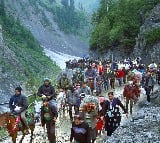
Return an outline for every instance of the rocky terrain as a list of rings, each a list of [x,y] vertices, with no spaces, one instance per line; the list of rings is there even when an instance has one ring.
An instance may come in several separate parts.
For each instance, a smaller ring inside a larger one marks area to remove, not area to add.
[[[159,143],[160,141],[160,134],[159,130],[160,116],[159,111],[160,113],[160,107],[154,107],[150,106],[152,107],[144,107],[139,110],[132,118],[130,121],[123,123],[124,124],[120,126],[113,135],[113,136],[108,138],[105,142],[108,143],[143,143]]]
[[[103,137],[105,138],[101,141],[104,143],[148,143],[160,143],[160,100],[159,87],[157,87],[157,92],[151,95],[152,101],[151,103],[148,107],[146,104],[146,96],[142,94],[140,99],[134,108],[134,112],[132,116],[129,116],[129,118],[125,120],[122,120],[122,124],[121,125],[115,132],[111,137]]]
[[[152,100],[151,104],[147,106],[145,103],[146,103],[146,95],[141,95],[141,96],[138,102],[134,107],[134,111],[133,115],[128,117],[128,119],[123,113],[122,116],[122,120],[121,125],[115,132],[111,137],[106,137],[106,133],[105,132],[100,136],[97,138],[96,143],[148,143],[160,143],[160,103],[159,88],[157,85],[155,88],[155,92],[156,93],[152,94]],[[68,115],[67,111],[66,114],[63,116],[60,115],[58,120],[56,124],[57,143],[60,143],[69,142],[71,123],[68,116]],[[36,126],[34,134],[34,138],[33,143],[47,143],[46,131],[41,127],[39,123]],[[123,91],[123,87],[121,88],[116,88],[115,92],[115,96],[119,97],[124,103],[124,100],[122,96]],[[30,135],[27,135],[23,141],[24,143],[29,141],[30,139]],[[5,140],[1,143],[6,143],[11,142],[10,138]],[[20,140],[21,136],[21,134],[19,134],[19,136],[17,140]]]
[[[154,29],[155,28],[160,28],[160,4],[158,4],[152,11],[151,13],[145,21],[143,25],[140,28],[140,33],[139,33],[137,38],[136,39],[136,43],[133,53],[136,56],[141,56],[144,62],[145,61],[151,60],[154,61],[159,62],[160,58],[160,42],[157,42],[152,45],[147,44],[145,36],[146,32],[148,32]]]

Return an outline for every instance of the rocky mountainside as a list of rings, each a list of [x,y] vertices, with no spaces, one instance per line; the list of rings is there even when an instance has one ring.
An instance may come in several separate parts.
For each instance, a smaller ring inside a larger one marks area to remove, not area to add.
[[[14,92],[14,88],[17,86],[21,86],[23,89],[23,93],[26,94],[30,94],[34,92],[34,88],[38,88],[37,86],[42,83],[42,79],[47,76],[54,80],[61,69],[55,65],[51,60],[51,59],[44,55],[42,48],[39,52],[38,50],[26,49],[20,45],[16,44],[13,40],[3,36],[2,32],[2,27],[0,24],[0,103],[4,103],[8,101],[10,97]],[[45,65],[47,61],[48,65]],[[6,31],[3,30],[5,33]]]
[[[38,41],[34,38],[30,31],[25,28],[25,27],[21,25],[19,19],[15,20],[12,16],[7,14],[6,11],[3,1],[0,1],[0,103],[8,102],[9,98],[14,92],[14,88],[17,86],[22,86],[24,95],[26,93],[26,95],[35,92],[40,84],[42,83],[42,79],[45,77],[49,77],[50,78],[54,81],[54,80],[59,72],[60,72],[60,68],[48,57],[44,54],[43,48],[39,45]],[[28,93],[27,93],[24,91],[28,91]]]
[[[62,5],[58,4],[61,2],[55,1],[49,2],[49,0],[45,1],[43,0],[37,1],[31,0],[27,0],[15,1],[5,0],[5,5],[8,12],[10,14],[19,19],[24,26],[29,29],[42,46],[53,51],[61,52],[69,54],[78,56],[82,56],[83,54],[88,52],[88,48],[89,48],[88,43],[81,40],[82,39],[75,36],[76,35],[66,33],[61,30],[60,30],[59,26],[56,21],[53,10],[62,7]],[[88,35],[87,33],[84,35]]]
[[[154,34],[160,35],[158,34],[160,34],[160,33],[156,33],[155,31],[159,31],[160,27],[160,4],[158,4],[152,11],[150,15],[147,18],[144,23],[140,28],[140,33],[139,33],[137,38],[136,39],[136,45],[133,52],[135,56],[141,56],[143,60],[147,62],[154,61],[158,63],[159,63],[160,59],[160,36],[159,37],[159,39],[154,39],[156,40],[149,43],[149,38],[153,38],[150,36],[154,36]],[[149,32],[151,34],[148,37],[146,36]]]
[[[160,12],[159,14],[160,6],[160,0],[154,0],[150,1],[140,0],[135,1],[129,0],[118,1],[110,0],[114,3],[108,4],[107,0],[103,0],[97,12],[93,16],[92,22],[95,26],[95,28],[91,34],[90,45],[90,50],[94,57],[97,55],[106,58],[112,58],[116,60],[120,60],[130,56],[131,57],[136,58],[137,56],[141,56],[143,61],[147,64],[153,60],[159,63],[159,57],[160,53],[159,48],[160,36]],[[109,4],[108,10],[107,12],[106,8]],[[95,55],[95,50],[97,52]]]

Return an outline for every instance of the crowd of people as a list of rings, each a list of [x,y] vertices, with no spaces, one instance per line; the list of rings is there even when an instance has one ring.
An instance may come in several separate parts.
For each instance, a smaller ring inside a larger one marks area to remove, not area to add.
[[[66,71],[69,69],[73,71],[73,75],[70,80],[67,76],[67,72],[62,73],[62,75],[58,81],[56,87],[52,87],[50,79],[46,78],[44,79],[44,83],[38,90],[37,95],[41,97],[43,101],[43,106],[41,110],[41,120],[42,126],[46,126],[47,129],[48,139],[51,143],[56,143],[55,128],[55,123],[58,117],[59,112],[59,108],[68,108],[70,120],[71,120],[72,124],[70,139],[70,142],[79,143],[94,143],[97,137],[101,132],[103,130],[107,131],[107,135],[110,137],[120,124],[121,120],[121,116],[120,107],[128,117],[128,105],[130,102],[130,114],[132,114],[132,107],[133,105],[140,95],[140,89],[145,89],[147,97],[147,106],[150,102],[150,94],[153,89],[156,82],[160,85],[160,66],[153,62],[148,66],[142,63],[141,58],[136,58],[135,60],[127,59],[119,61],[101,60],[102,59],[92,60],[88,58],[84,59],[69,61],[66,62]],[[11,99],[9,105],[11,111],[17,114],[21,114],[23,123],[26,127],[26,133],[28,133],[28,127],[24,118],[24,114],[27,109],[27,105],[26,100],[21,94],[21,89],[16,87],[15,91],[15,95]],[[123,105],[120,99],[114,96],[114,88],[123,87],[124,85],[124,90],[123,94],[126,99],[126,105]],[[62,92],[64,93],[60,101],[55,102],[59,95],[60,94],[56,92]],[[19,110],[15,110],[16,105],[22,108]],[[57,109],[57,104],[61,104],[59,105]],[[74,112],[72,111],[74,108]],[[107,94],[108,96],[104,95]]]

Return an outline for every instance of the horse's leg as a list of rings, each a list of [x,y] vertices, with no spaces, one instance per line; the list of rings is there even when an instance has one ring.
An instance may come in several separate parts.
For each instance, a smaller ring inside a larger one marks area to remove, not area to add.
[[[21,140],[20,139],[19,143],[22,143],[25,136],[24,130],[26,129],[22,129],[22,135],[23,133]]]
[[[129,100],[130,99],[126,98],[126,109],[128,113],[128,108]]]
[[[65,104],[62,104],[63,116],[65,113]]]
[[[133,110],[132,112],[133,106],[133,100],[130,100],[130,112],[131,116],[132,114]]]
[[[33,125],[29,126],[29,127],[31,131],[31,134],[30,143],[32,143],[33,139],[34,132],[35,126],[36,125]]]
[[[17,133],[16,131],[12,136],[12,142],[15,143],[16,143]]]

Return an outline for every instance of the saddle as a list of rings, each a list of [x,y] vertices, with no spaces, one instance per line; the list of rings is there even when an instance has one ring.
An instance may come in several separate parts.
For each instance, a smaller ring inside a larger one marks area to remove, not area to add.
[[[21,117],[21,115],[13,115],[16,120],[15,125],[17,126],[17,130],[20,130],[23,126],[24,128],[24,124],[23,121]],[[32,119],[30,114],[26,112],[25,116],[26,118],[27,124],[29,125],[34,123],[34,119]]]

